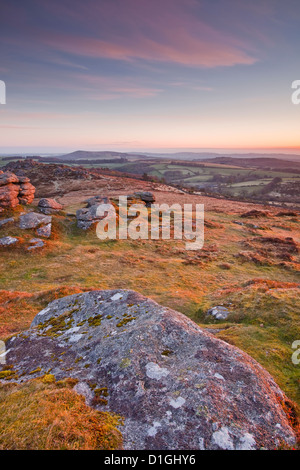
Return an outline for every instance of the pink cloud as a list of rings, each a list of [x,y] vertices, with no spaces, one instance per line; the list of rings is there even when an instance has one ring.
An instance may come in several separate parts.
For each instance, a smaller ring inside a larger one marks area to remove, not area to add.
[[[131,61],[142,60],[146,61],[167,62],[190,66],[206,67],[231,66],[238,64],[250,65],[256,62],[255,53],[256,49],[250,41],[246,42],[242,34],[234,35],[231,30],[213,27],[204,15],[202,4],[196,0],[122,0],[103,0],[99,1],[87,0],[85,2],[65,0],[59,3],[39,0],[50,15],[60,19],[60,24],[65,24],[66,28],[58,27],[40,30],[36,24],[32,34],[41,46],[47,45],[50,49],[61,52],[84,57]]]
[[[76,55],[94,58],[104,58],[127,61],[139,59],[151,61],[167,62],[171,62],[189,66],[201,66],[205,67],[228,66],[232,66],[238,64],[250,65],[256,62],[256,59],[238,48],[228,44],[207,39],[195,39],[191,37],[185,32],[181,32],[174,41],[159,42],[155,40],[142,37],[138,40],[131,40],[128,38],[123,44],[119,44],[95,38],[72,36],[63,34],[44,38],[44,43],[56,50],[69,53]]]

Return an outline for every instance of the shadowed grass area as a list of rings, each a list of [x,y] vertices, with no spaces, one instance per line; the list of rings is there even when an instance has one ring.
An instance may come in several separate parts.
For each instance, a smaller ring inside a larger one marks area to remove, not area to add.
[[[73,379],[56,382],[53,376],[49,375],[41,379],[37,379],[21,384],[0,384],[0,450],[114,450],[122,448],[122,440],[121,433],[117,428],[121,423],[120,417],[92,409],[85,404],[85,399],[72,390],[74,383]]]

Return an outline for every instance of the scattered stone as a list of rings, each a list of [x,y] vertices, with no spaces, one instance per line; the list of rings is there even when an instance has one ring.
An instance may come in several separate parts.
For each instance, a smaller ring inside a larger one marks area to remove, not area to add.
[[[97,215],[97,210],[99,205],[99,201],[97,204],[91,205],[85,208],[77,210],[76,214],[77,222],[77,226],[82,229],[85,230],[89,229],[92,225],[98,222],[104,218],[104,216],[101,216]],[[102,202],[105,203],[109,203],[107,202]]]
[[[226,320],[230,312],[229,311],[226,307],[220,306],[216,306],[214,307],[213,307],[207,311],[207,316],[211,316],[215,318],[217,320]]]
[[[19,225],[21,229],[33,229],[38,227],[41,225],[47,225],[52,222],[52,217],[38,213],[33,212],[29,212],[25,214],[22,214],[20,217]]]
[[[155,202],[155,198],[153,194],[153,193],[146,191],[139,191],[134,193],[134,197],[141,200],[141,201],[145,202],[147,207],[149,207],[152,205],[150,204]]]
[[[175,449],[186,450],[207,449],[273,449],[281,445],[295,446],[295,434],[285,411],[292,409],[292,405],[267,372],[249,356],[235,347],[216,338],[179,312],[166,308],[132,291],[116,290],[112,291],[93,291],[58,299],[51,303],[34,318],[30,329],[6,341],[6,362],[13,367],[11,376],[4,383],[25,381],[45,374],[50,368],[57,381],[67,377],[79,379],[77,390],[97,409],[114,412],[124,417],[122,429],[125,450],[154,449]]]
[[[63,206],[56,201],[56,200],[49,198],[41,198],[38,204],[39,211],[47,215],[49,215],[53,213],[55,213],[63,209]]]
[[[100,195],[99,195],[92,197],[86,200],[85,202],[87,205],[87,207],[91,207],[96,205],[105,204],[109,204],[109,199],[108,197],[104,197]]]
[[[233,223],[238,224],[236,225],[244,226],[244,223],[239,221],[234,220]]]
[[[27,249],[28,251],[33,250],[44,247],[45,245],[44,241],[38,238],[34,238],[29,241],[29,243],[33,246],[29,246]]]
[[[49,238],[51,235],[52,228],[52,224],[50,223],[48,224],[43,226],[37,229],[36,232],[38,236],[41,236],[45,238]]]
[[[0,238],[0,246],[4,247],[8,246],[13,245],[19,242],[19,239],[14,237],[8,236],[6,237]]]
[[[0,228],[5,225],[10,223],[14,222],[14,218],[8,218],[0,220]]]

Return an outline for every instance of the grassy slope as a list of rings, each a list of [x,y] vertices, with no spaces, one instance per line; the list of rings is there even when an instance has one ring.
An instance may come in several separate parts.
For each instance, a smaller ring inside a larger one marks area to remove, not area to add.
[[[232,185],[228,184],[226,188],[230,194],[238,196],[242,189],[248,193],[255,191],[261,188],[272,181],[273,178],[280,177],[287,181],[300,181],[300,176],[287,170],[277,171],[273,171],[265,169],[259,169],[236,167],[226,165],[205,163],[203,167],[189,166],[189,161],[184,165],[169,164],[169,162],[164,162],[160,163],[153,163],[146,167],[145,171],[151,176],[163,178],[165,173],[171,171],[180,171],[181,177],[176,176],[172,179],[172,183],[179,183],[187,187],[196,185],[203,182],[210,181],[214,175],[229,176],[246,175],[253,176],[254,181],[249,181],[249,185],[245,182],[234,184]],[[102,166],[122,171],[127,171],[135,173],[136,163],[114,164],[109,163]],[[260,185],[260,188],[255,188],[254,186]]]
[[[292,237],[299,240],[299,223],[294,217],[286,217],[284,221],[276,217],[241,221],[258,224],[265,230],[255,230],[247,226],[239,226],[232,222],[239,217],[235,214],[212,211],[206,213],[206,218],[216,223],[215,227],[205,229],[205,244],[200,257],[194,252],[187,252],[182,242],[140,241],[100,241],[93,230],[87,232],[77,229],[74,217],[54,216],[54,234],[43,251],[29,254],[24,245],[0,252],[1,271],[0,277],[0,340],[27,328],[37,312],[55,298],[86,290],[125,288],[133,289],[163,304],[182,312],[206,328],[216,328],[216,335],[222,339],[236,345],[256,359],[268,370],[288,396],[300,406],[300,365],[293,365],[291,358],[293,341],[300,339],[300,299],[298,286],[299,276],[293,263],[283,263],[270,253],[270,262],[260,264],[244,261],[236,256],[253,237],[271,236]],[[232,313],[227,321],[221,324],[209,323],[205,315],[207,308],[220,304],[226,305]],[[5,234],[20,235],[25,242],[34,236],[34,232],[21,231],[15,226],[9,226]]]

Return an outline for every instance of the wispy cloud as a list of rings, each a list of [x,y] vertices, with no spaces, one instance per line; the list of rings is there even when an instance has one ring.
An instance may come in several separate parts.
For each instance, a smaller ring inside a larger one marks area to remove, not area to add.
[[[38,23],[32,24],[25,8],[23,8],[24,22],[23,28],[26,32],[26,41],[31,41],[34,48],[42,47],[45,55],[45,45],[50,51],[67,53],[74,56],[98,59],[109,59],[121,61],[143,61],[173,63],[185,66],[204,67],[233,66],[237,64],[251,65],[256,62],[253,45],[250,41],[246,42],[241,36],[228,31],[214,28],[206,18],[201,3],[195,0],[128,0],[101,0],[72,1],[66,0],[60,2],[41,0],[37,1],[29,0],[36,8],[47,20],[45,27],[41,28]],[[21,37],[17,34],[11,39],[22,47]],[[74,65],[73,61],[65,60],[65,64]],[[63,63],[62,58],[57,61]],[[22,16],[21,10],[18,16]]]
[[[238,64],[250,65],[255,63],[256,59],[245,52],[231,45],[207,39],[196,39],[192,37],[185,31],[181,31],[173,41],[168,41],[162,42],[149,38],[141,37],[138,41],[127,39],[125,44],[107,41],[95,38],[83,37],[62,34],[43,38],[43,42],[55,50],[66,52],[74,55],[95,58],[102,58],[127,61],[138,60],[140,59],[149,61],[168,62],[189,66],[217,67],[218,66],[232,66]]]

